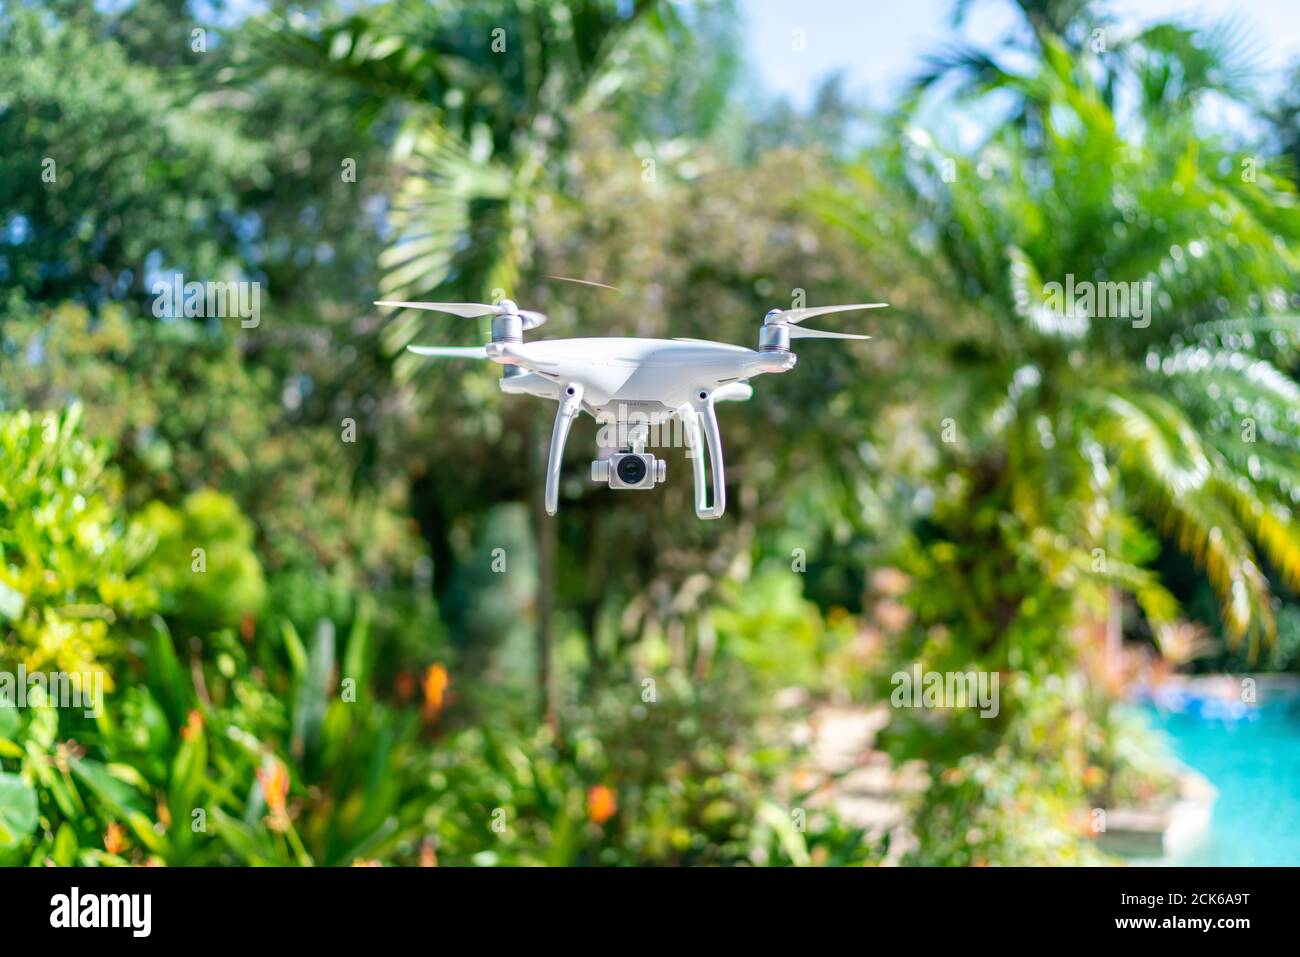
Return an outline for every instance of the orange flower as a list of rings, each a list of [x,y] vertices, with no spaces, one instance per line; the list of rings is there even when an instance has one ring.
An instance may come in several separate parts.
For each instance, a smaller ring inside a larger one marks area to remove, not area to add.
[[[107,852],[114,855],[119,855],[125,852],[129,846],[124,829],[118,823],[114,822],[109,824],[104,837],[104,845]]]
[[[449,683],[449,677],[446,669],[442,664],[436,663],[428,667],[422,685],[425,701],[423,712],[425,720],[429,722],[436,721],[445,704],[445,693]]]
[[[269,772],[259,767],[256,772],[266,804],[272,815],[279,816],[284,815],[286,799],[290,784],[287,772],[283,765],[277,761],[273,761]]]
[[[181,736],[186,741],[194,741],[201,733],[204,725],[202,717],[199,711],[195,710],[191,710],[188,715],[186,724],[181,730]]]
[[[591,821],[598,825],[602,825],[612,817],[617,811],[616,791],[605,785],[597,785],[590,788],[587,797],[588,814]]]

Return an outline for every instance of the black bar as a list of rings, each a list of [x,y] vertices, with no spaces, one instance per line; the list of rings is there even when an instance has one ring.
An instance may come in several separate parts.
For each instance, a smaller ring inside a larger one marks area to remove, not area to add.
[[[1226,945],[1293,928],[1295,870],[1202,868],[758,870],[754,869],[606,870],[348,868],[344,869],[41,869],[0,870],[0,917],[8,940],[113,939],[131,944],[144,939],[171,944],[374,944],[392,932],[422,945],[490,945],[514,936],[604,948],[639,940],[732,942],[786,928],[802,934],[851,933],[875,944],[885,939],[941,946],[945,939],[993,944],[1027,935],[1054,942],[1100,939],[1183,942],[1192,935]],[[84,909],[88,895],[149,894],[149,937],[135,938],[132,928],[52,928],[56,894],[69,898],[75,886]]]

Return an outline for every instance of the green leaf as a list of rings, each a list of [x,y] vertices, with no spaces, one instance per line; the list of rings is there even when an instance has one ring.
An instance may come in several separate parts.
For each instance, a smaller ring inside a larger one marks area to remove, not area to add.
[[[69,766],[74,776],[88,787],[94,795],[114,817],[125,818],[130,814],[146,812],[146,807],[141,796],[127,784],[113,775],[105,765],[97,761],[83,758],[79,759],[69,760]]]
[[[320,739],[321,728],[326,709],[329,684],[334,664],[334,627],[328,619],[322,619],[315,634],[305,675],[298,685],[293,714],[293,752],[298,755],[314,752]]]
[[[281,621],[281,635],[295,678],[301,680],[307,669],[307,654],[300,637],[292,623],[287,618]]]
[[[73,866],[76,862],[76,854],[79,846],[75,831],[69,823],[65,822],[59,826],[49,857],[59,866]]]
[[[153,616],[151,629],[146,639],[148,684],[165,711],[174,731],[182,726],[186,719],[189,704],[188,693],[190,682],[183,670],[176,654],[173,639],[164,621],[158,616]]]
[[[258,832],[254,827],[227,814],[218,808],[213,808],[210,815],[213,826],[214,835],[226,845],[243,863],[251,865],[270,865],[276,863],[274,853],[266,849]]]
[[[34,789],[20,776],[0,771],[0,848],[13,848],[35,832],[38,822],[37,796]]]
[[[810,859],[804,835],[795,828],[793,821],[787,812],[772,802],[765,801],[758,806],[758,818],[771,827],[776,834],[785,853],[796,866],[809,866]]]
[[[168,805],[174,824],[177,843],[182,844],[188,841],[190,834],[190,817],[194,809],[199,806],[201,794],[205,780],[207,754],[206,735],[200,727],[189,740],[182,739],[172,764],[168,800]]]
[[[357,611],[348,636],[341,674],[343,678],[353,680],[359,696],[362,688],[367,684],[372,658],[371,630],[372,601],[367,594],[358,603]]]

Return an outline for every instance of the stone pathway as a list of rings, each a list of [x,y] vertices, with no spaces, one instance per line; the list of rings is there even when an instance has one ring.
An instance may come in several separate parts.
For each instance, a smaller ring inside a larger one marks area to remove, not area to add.
[[[805,724],[795,729],[795,741],[808,746],[809,762],[797,772],[796,783],[800,792],[815,789],[810,806],[831,806],[846,823],[865,829],[870,840],[878,840],[888,833],[891,837],[885,865],[895,865],[915,843],[906,823],[905,799],[927,786],[920,762],[910,762],[896,769],[887,755],[873,747],[877,735],[889,722],[889,708],[883,703],[865,706],[845,706],[825,705],[815,708]]]

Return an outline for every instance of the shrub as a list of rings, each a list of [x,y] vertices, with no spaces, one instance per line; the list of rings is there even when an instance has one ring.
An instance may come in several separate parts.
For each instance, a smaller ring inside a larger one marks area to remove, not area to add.
[[[27,668],[81,673],[96,671],[120,653],[116,628],[128,619],[147,617],[156,606],[157,595],[139,569],[150,547],[146,534],[120,510],[121,489],[117,476],[106,468],[107,450],[80,434],[81,408],[75,404],[62,414],[0,413],[0,638],[0,660],[6,664],[24,663]]]

